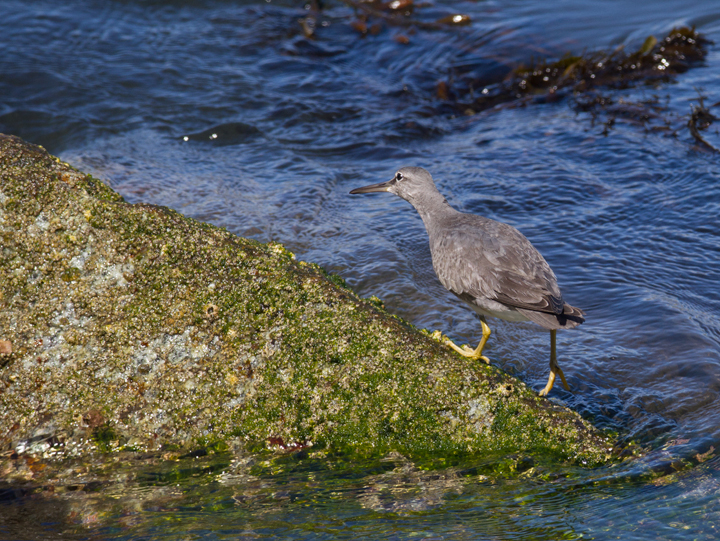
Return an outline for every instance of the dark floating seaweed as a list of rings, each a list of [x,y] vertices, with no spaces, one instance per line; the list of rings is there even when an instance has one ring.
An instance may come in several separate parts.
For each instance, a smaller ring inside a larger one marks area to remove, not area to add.
[[[688,123],[688,127],[691,134],[697,142],[710,149],[716,152],[720,152],[720,149],[710,143],[701,135],[700,131],[709,128],[712,123],[719,120],[716,116],[714,116],[704,104],[704,96],[698,96],[698,105],[693,106]],[[720,105],[719,101],[712,106]]]
[[[426,6],[429,4],[407,0],[391,0],[385,2],[381,0],[341,0],[347,5],[354,9],[358,17],[357,21],[372,28],[380,28],[380,21],[392,26],[407,27],[412,27],[430,30],[440,30],[455,26],[463,26],[471,23],[470,17],[462,14],[450,14],[433,21],[423,21],[413,17],[415,10]],[[369,22],[374,18],[375,22]]]
[[[451,13],[443,16],[434,21],[422,20],[416,16],[416,11],[431,5],[425,2],[413,0],[340,0],[344,4],[354,10],[355,17],[350,23],[350,27],[362,36],[379,34],[385,26],[403,28],[408,29],[411,34],[417,29],[430,30],[442,30],[454,27],[469,25],[472,21],[468,15],[456,13]],[[325,6],[321,0],[310,0],[309,5],[309,14],[298,21],[305,38],[316,39],[317,19]],[[397,34],[392,38],[397,42],[403,44],[409,43],[410,38],[403,34]]]
[[[448,82],[442,81],[437,85],[436,94],[452,114],[460,113],[470,115],[501,105],[553,102],[569,97],[576,112],[590,113],[594,126],[598,121],[603,127],[603,135],[607,135],[618,120],[643,127],[646,131],[661,132],[677,137],[680,123],[658,96],[636,102],[612,96],[610,90],[627,88],[642,84],[655,87],[699,64],[705,59],[710,42],[692,27],[673,28],[667,36],[659,41],[653,36],[649,36],[638,50],[628,54],[622,46],[610,52],[593,52],[578,56],[568,55],[554,62],[542,61],[508,70],[502,81],[489,82],[485,73],[456,75]],[[701,96],[686,122],[691,134],[703,147],[719,152],[718,148],[709,143],[701,134],[716,118],[708,111]]]
[[[702,62],[707,54],[707,47],[711,42],[693,28],[676,26],[660,41],[653,36],[648,36],[638,50],[628,53],[623,46],[610,51],[598,51],[575,55],[569,54],[555,61],[543,60],[513,67],[503,63],[484,62],[474,70],[464,72],[460,66],[451,67],[448,79],[436,82],[435,95],[441,102],[434,114],[464,114],[468,116],[501,105],[553,102],[569,97],[576,111],[591,114],[593,125],[600,120],[605,136],[618,120],[644,127],[647,131],[664,132],[673,136],[678,136],[677,121],[658,97],[636,102],[610,97],[608,90],[629,88],[641,84],[656,86]],[[422,9],[430,4],[415,0],[340,0],[355,13],[348,25],[362,36],[378,35],[387,27],[403,28],[404,33],[394,33],[391,38],[399,44],[407,44],[418,29],[442,31],[469,24],[472,20],[466,15],[450,14],[433,21],[419,20]],[[716,119],[701,102],[694,108],[687,123],[689,130],[697,142],[714,151],[720,151],[704,139],[700,132]],[[310,0],[308,16],[298,20],[305,38],[316,40],[317,20],[324,8],[322,0]]]
[[[624,88],[641,83],[649,84],[668,81],[674,76],[685,71],[705,58],[707,45],[711,43],[692,28],[683,27],[674,29],[660,41],[650,35],[638,50],[629,54],[621,47],[611,52],[593,52],[580,56],[568,55],[554,62],[540,61],[529,66],[521,65],[513,70],[503,81],[493,85],[483,86],[480,78],[466,77],[453,83],[442,83],[438,88],[438,97],[445,98],[458,110],[468,114],[473,114],[500,104],[531,97],[537,101],[553,101],[567,95],[578,95],[600,88]],[[602,107],[606,102],[602,98],[593,105]],[[586,106],[579,101],[581,109]]]

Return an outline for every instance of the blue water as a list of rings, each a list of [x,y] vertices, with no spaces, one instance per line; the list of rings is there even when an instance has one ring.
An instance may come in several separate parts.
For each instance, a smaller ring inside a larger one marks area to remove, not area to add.
[[[318,17],[316,39],[305,38],[298,20],[313,12],[291,1],[202,2],[102,1],[31,2],[0,0],[0,130],[42,145],[80,169],[106,180],[129,201],[162,204],[247,237],[282,242],[299,257],[341,274],[359,294],[381,296],[389,310],[424,328],[442,330],[458,342],[476,343],[480,334],[478,320],[436,282],[421,221],[410,205],[389,195],[348,196],[349,189],[388,179],[402,165],[428,167],[452,206],[516,225],[540,250],[556,272],[566,301],[587,311],[587,323],[559,336],[559,359],[573,392],[556,387],[551,396],[651,451],[641,460],[603,471],[561,470],[556,475],[482,479],[470,463],[429,474],[397,461],[389,468],[344,475],[326,463],[290,465],[282,471],[227,466],[219,476],[194,477],[149,488],[125,487],[120,495],[59,496],[51,502],[23,498],[16,502],[19,520],[0,528],[0,538],[29,539],[60,531],[82,538],[132,539],[296,538],[301,539],[716,539],[720,525],[720,400],[720,156],[694,143],[685,124],[700,92],[709,105],[719,101],[720,53],[714,43],[704,63],[667,83],[601,92],[617,102],[656,101],[664,110],[649,124],[621,117],[606,131],[603,118],[576,111],[572,97],[555,103],[511,103],[470,116],[451,115],[437,96],[437,83],[470,70],[492,82],[517,63],[597,49],[637,48],[650,33],[660,37],[676,25],[692,25],[720,45],[720,5],[713,1],[685,2],[576,1],[436,2],[416,10],[414,17],[428,22],[456,12],[471,15],[471,25],[444,30],[383,26],[377,35],[362,36],[350,27],[354,11],[339,2],[330,2]],[[490,320],[493,333],[486,351],[491,361],[539,390],[547,380],[548,336],[535,326]],[[34,517],[56,503],[55,513],[42,527]],[[704,463],[689,469],[679,465],[709,451]],[[720,147],[717,124],[705,135]]]

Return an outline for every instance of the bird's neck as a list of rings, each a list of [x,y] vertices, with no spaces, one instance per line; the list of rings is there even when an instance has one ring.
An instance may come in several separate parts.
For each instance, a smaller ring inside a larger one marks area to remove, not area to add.
[[[458,212],[450,206],[446,199],[436,189],[435,191],[423,193],[422,196],[411,202],[420,215],[427,229],[430,224],[440,221]]]

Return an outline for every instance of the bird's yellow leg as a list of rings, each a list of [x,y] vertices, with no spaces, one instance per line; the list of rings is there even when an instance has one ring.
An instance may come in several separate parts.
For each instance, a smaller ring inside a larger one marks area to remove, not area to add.
[[[481,318],[481,323],[483,332],[483,336],[477,348],[474,350],[467,346],[459,347],[450,340],[449,338],[445,337],[446,344],[459,353],[464,356],[475,360],[480,359],[484,361],[485,363],[490,364],[489,359],[481,354],[487,341],[491,334],[491,330],[483,318]]]
[[[565,389],[569,391],[570,389],[563,372],[557,363],[556,356],[556,330],[550,330],[551,342],[550,374],[548,381],[544,389],[540,391],[539,396],[546,396],[553,387],[556,376],[559,375]]]

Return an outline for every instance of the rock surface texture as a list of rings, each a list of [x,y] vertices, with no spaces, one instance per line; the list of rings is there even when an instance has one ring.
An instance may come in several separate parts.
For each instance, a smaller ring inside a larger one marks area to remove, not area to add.
[[[521,382],[493,367],[465,359],[383,309],[380,302],[362,299],[315,264],[300,262],[279,244],[260,244],[162,207],[127,203],[102,182],[76,170],[44,151],[15,137],[0,135],[0,455],[76,456],[115,449],[154,450],[165,448],[188,449],[214,442],[240,442],[249,449],[312,447],[366,453],[400,452],[408,455],[470,453],[534,453],[594,465],[608,460],[611,441],[575,413],[538,396]]]

